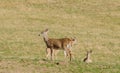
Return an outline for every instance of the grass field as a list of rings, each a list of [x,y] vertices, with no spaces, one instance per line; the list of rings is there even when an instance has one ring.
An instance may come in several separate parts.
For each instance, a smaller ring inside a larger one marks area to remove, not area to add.
[[[0,73],[120,73],[120,0],[0,0]],[[53,62],[49,61],[43,61],[46,55],[45,50],[46,47],[43,40],[42,36],[38,36],[39,33],[46,28],[49,28],[49,37],[57,38],[70,37],[76,37],[77,39],[77,44],[73,46],[72,50],[75,56],[75,59],[70,62],[65,63],[58,65],[54,63],[64,61],[64,58],[63,51],[60,51],[57,56],[57,60]],[[81,61],[85,57],[86,51],[86,50],[90,50],[91,48],[94,52],[90,55],[93,61],[91,64],[87,64]]]

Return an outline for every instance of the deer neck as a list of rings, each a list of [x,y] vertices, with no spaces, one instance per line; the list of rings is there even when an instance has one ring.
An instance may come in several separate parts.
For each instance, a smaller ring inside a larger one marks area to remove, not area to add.
[[[87,58],[90,59],[90,54],[87,54]]]
[[[48,36],[46,35],[44,35],[43,38],[46,43],[48,40]]]

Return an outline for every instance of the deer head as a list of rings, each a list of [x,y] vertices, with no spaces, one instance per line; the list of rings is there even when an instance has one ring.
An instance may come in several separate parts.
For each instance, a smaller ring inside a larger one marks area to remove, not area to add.
[[[88,51],[87,52],[87,58],[90,58],[90,54],[92,53],[92,50]]]
[[[41,32],[41,34],[46,42],[47,40],[48,42],[48,35],[47,34],[49,30],[47,29],[45,29],[45,30]],[[39,35],[40,37],[40,34]]]

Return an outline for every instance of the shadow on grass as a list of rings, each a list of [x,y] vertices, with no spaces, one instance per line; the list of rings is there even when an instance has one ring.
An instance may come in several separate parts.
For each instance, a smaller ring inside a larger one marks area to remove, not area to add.
[[[68,65],[70,63],[67,61],[53,60],[53,61],[46,59],[40,59],[39,62],[41,64],[47,64],[60,65]]]

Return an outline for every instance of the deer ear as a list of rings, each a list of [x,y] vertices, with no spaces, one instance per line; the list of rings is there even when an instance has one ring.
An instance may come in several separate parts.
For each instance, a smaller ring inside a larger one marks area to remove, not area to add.
[[[75,37],[71,37],[71,40],[74,41],[77,39]]]
[[[41,34],[42,34],[49,31],[50,30],[46,29],[42,31]]]
[[[87,55],[89,53],[88,49],[87,51]]]
[[[91,50],[88,52],[92,53],[94,51]]]
[[[73,41],[77,41],[75,36],[73,39]]]
[[[45,28],[45,32],[48,32],[49,31],[48,27],[46,30]]]

